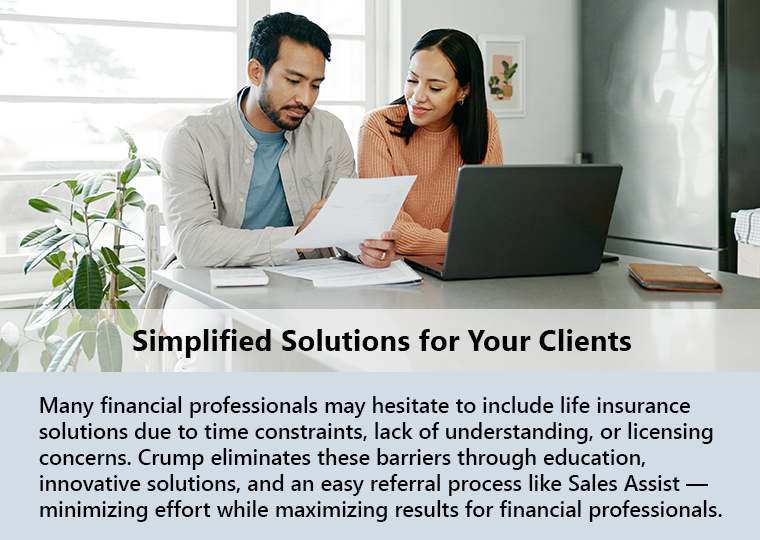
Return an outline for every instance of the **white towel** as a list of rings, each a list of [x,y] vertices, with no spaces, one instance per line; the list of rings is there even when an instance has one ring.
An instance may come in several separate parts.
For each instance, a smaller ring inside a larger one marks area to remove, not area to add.
[[[736,216],[735,227],[734,231],[736,240],[739,242],[760,246],[760,208],[751,210],[740,210]]]

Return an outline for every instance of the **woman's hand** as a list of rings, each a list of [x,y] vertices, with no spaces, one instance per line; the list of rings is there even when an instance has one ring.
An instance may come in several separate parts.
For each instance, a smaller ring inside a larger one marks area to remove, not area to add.
[[[402,234],[398,231],[392,230],[381,233],[381,239],[366,240],[360,245],[361,253],[359,257],[362,263],[369,267],[378,268],[387,268],[395,258],[396,242]]]

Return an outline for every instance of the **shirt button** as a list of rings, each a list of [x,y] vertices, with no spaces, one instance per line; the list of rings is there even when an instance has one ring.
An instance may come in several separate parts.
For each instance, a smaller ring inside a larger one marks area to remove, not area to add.
[[[241,197],[239,200],[242,204],[243,203],[245,202],[245,199]]]
[[[255,144],[255,142],[254,141],[250,141],[249,144],[250,146],[254,146]]]
[[[246,159],[244,160],[245,164],[250,164],[250,159]]]

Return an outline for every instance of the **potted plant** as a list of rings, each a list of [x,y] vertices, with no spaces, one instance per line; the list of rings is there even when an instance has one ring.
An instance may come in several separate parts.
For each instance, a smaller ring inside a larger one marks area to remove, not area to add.
[[[51,291],[29,315],[22,335],[12,323],[6,323],[0,332],[0,371],[14,370],[18,363],[18,351],[23,339],[45,343],[40,362],[46,371],[65,371],[70,365],[74,371],[82,353],[90,360],[97,354],[101,371],[122,371],[122,349],[119,329],[130,335],[136,330],[137,320],[122,295],[134,287],[144,292],[145,278],[144,257],[122,258],[122,233],[137,235],[122,219],[124,209],[130,205],[144,210],[145,204],[140,193],[129,185],[144,164],[160,175],[160,162],[149,156],[139,155],[132,136],[121,128],[116,128],[128,145],[127,162],[118,172],[83,173],[75,178],[58,182],[44,190],[40,196],[29,200],[29,206],[41,212],[51,214],[53,223],[30,232],[21,242],[21,246],[37,246],[24,265],[25,274],[44,263],[55,268]],[[64,338],[56,333],[65,315],[69,316]],[[54,190],[66,193],[63,197],[50,193]],[[107,246],[102,240],[105,235],[111,238]]]

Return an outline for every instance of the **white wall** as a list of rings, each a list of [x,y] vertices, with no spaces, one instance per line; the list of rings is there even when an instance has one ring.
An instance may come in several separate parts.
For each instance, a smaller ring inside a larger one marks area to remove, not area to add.
[[[526,116],[522,118],[501,118],[499,124],[506,164],[534,163],[570,163],[580,147],[580,25],[580,0],[401,0],[401,31],[404,77],[408,66],[408,55],[415,42],[428,30],[446,27],[462,30],[477,39],[478,34],[524,35],[526,40]]]

